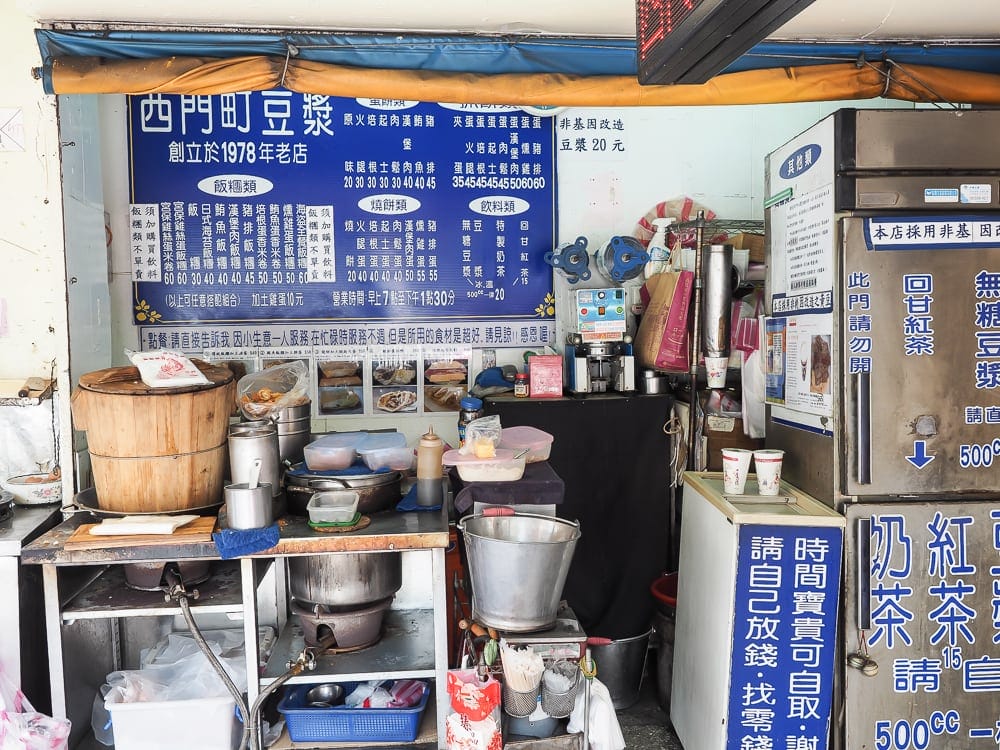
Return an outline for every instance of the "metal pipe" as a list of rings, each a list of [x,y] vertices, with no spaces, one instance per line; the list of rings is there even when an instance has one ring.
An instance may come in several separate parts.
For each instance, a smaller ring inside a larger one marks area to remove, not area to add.
[[[169,567],[165,571],[167,586],[167,597],[175,600],[179,606],[193,638],[234,699],[242,717],[243,727],[238,750],[246,750],[251,739],[251,720],[247,706],[242,694],[203,636],[191,612],[189,598],[197,598],[198,591],[188,592],[185,588],[178,572]],[[256,675],[248,676],[256,679]],[[249,649],[252,644],[246,644]]]
[[[690,340],[690,393],[689,420],[687,437],[688,449],[687,465],[689,470],[696,470],[696,430],[699,408],[697,390],[697,378],[701,344],[700,340],[701,322],[702,274],[702,263],[701,259],[705,225],[705,215],[703,210],[698,210],[696,222],[696,244],[694,256],[693,323]]]

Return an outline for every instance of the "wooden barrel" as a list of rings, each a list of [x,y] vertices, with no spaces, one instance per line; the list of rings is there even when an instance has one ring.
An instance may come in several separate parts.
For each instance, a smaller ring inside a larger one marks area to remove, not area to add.
[[[226,452],[229,418],[235,402],[236,383],[232,372],[226,368],[195,361],[196,366],[209,380],[210,384],[172,388],[152,388],[143,383],[136,367],[116,367],[84,374],[70,401],[75,427],[86,432],[93,470],[98,508],[127,513],[176,511],[221,503],[227,456]]]

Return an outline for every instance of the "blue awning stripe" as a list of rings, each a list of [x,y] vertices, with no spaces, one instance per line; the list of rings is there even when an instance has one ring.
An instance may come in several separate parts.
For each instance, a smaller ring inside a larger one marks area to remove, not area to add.
[[[91,56],[112,59],[155,59],[174,56],[222,58],[259,55],[284,57],[288,54],[312,61],[367,68],[492,74],[505,73],[555,73],[571,75],[636,75],[636,49],[634,40],[595,38],[306,33],[255,33],[200,31],[73,31],[38,29],[35,34],[44,62],[63,56]],[[821,64],[865,58],[870,61],[890,59],[900,64],[917,64],[977,72],[1000,73],[1000,44],[913,44],[762,42],[738,59],[723,72]]]

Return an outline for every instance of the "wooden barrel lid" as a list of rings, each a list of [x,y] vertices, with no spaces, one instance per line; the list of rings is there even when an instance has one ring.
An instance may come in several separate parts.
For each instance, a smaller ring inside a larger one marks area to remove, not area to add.
[[[115,367],[86,373],[81,376],[79,384],[83,389],[106,394],[138,396],[153,395],[169,395],[200,391],[215,388],[231,382],[235,375],[226,367],[217,365],[194,359],[192,363],[212,382],[205,384],[163,388],[153,388],[146,385],[141,379],[138,368],[133,366]]]

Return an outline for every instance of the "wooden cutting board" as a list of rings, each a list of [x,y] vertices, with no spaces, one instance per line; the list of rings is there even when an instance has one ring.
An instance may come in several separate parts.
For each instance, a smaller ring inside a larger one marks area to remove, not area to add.
[[[115,548],[137,546],[159,546],[182,543],[212,542],[211,535],[217,520],[215,516],[202,516],[181,527],[171,534],[113,535],[91,535],[89,530],[98,524],[84,524],[77,528],[64,543],[64,549],[76,549]]]

